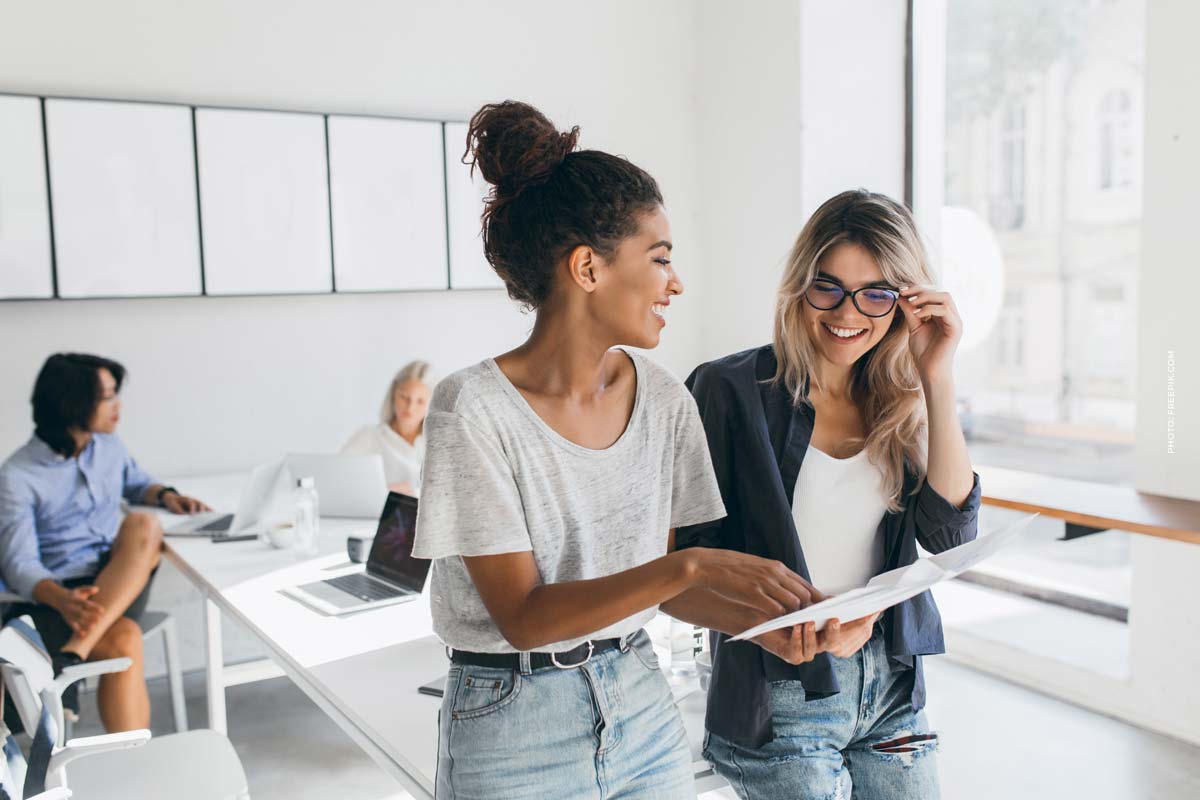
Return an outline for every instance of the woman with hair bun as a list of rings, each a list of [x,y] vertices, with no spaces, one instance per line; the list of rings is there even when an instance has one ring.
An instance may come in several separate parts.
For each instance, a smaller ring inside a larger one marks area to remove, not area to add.
[[[426,458],[414,556],[432,559],[431,602],[435,630],[452,654],[439,722],[438,798],[690,798],[695,796],[687,735],[642,625],[687,594],[709,623],[743,627],[811,602],[811,586],[776,561],[715,548],[670,553],[673,528],[716,520],[725,515],[697,407],[682,383],[652,361],[623,347],[654,348],[659,342],[667,307],[684,289],[671,260],[671,231],[658,186],[650,175],[625,159],[595,150],[577,150],[578,127],[563,133],[530,105],[512,101],[481,107],[469,124],[466,157],[491,186],[482,219],[485,254],[513,298],[537,314],[532,332],[520,347],[444,378],[434,392],[426,422]],[[812,630],[790,643],[797,658],[816,648]]]

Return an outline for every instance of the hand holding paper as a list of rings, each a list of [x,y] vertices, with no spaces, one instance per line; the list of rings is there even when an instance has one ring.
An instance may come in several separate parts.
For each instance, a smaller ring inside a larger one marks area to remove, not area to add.
[[[938,583],[964,572],[1013,542],[1022,533],[1036,514],[1024,517],[1003,529],[946,551],[938,555],[920,559],[910,565],[878,575],[861,588],[852,590],[751,628],[730,639],[735,641],[753,638],[767,632],[807,622],[815,622],[817,630],[821,630],[830,619],[855,620],[886,609],[922,593]]]

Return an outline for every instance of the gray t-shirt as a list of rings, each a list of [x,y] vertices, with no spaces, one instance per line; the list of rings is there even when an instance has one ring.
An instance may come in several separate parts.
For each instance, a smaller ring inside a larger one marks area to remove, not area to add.
[[[646,357],[631,352],[638,382],[632,414],[624,434],[608,449],[594,450],[572,443],[547,426],[491,359],[442,379],[435,390],[425,424],[426,450],[414,556],[434,559],[430,589],[434,630],[451,648],[479,652],[515,652],[490,618],[461,557],[531,551],[545,584],[602,577],[641,565],[667,553],[668,529],[720,519],[725,513],[695,402],[679,380]],[[588,639],[619,637],[635,631],[655,615],[657,608],[650,608],[583,638],[549,644],[538,650],[563,652]]]

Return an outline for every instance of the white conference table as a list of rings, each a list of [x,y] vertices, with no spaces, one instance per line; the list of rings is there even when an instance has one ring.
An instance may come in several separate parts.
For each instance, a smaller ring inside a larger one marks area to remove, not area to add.
[[[418,687],[443,675],[448,664],[443,646],[433,637],[427,594],[412,602],[336,617],[312,609],[281,593],[283,588],[359,569],[346,558],[345,540],[352,533],[374,534],[374,520],[322,519],[318,556],[307,559],[290,550],[277,550],[255,540],[215,544],[204,538],[167,537],[165,556],[203,594],[206,635],[206,686],[210,728],[227,733],[225,688],[285,674],[383,769],[417,798],[432,798],[437,756],[437,717],[440,699],[418,693]],[[698,794],[725,785],[700,756],[705,697],[695,690],[678,700],[692,746]],[[272,663],[224,664],[221,629],[224,614],[237,621],[265,647]],[[217,509],[234,509],[244,474],[174,480],[183,493],[200,498]],[[165,527],[174,518],[164,515]]]

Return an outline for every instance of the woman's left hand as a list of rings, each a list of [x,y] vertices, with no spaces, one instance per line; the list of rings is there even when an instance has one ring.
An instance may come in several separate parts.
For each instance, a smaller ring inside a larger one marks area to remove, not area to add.
[[[901,286],[898,303],[908,325],[910,349],[922,380],[926,382],[951,372],[954,354],[962,335],[963,327],[961,318],[950,294],[927,286]]]
[[[872,637],[875,623],[881,614],[879,612],[843,624],[837,619],[829,620],[818,636],[818,646],[820,650],[840,658],[847,658],[858,652]]]

